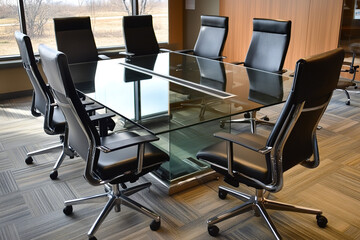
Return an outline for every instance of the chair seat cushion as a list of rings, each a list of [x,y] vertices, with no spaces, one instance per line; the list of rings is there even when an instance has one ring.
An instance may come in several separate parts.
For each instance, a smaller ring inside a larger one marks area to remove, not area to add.
[[[271,177],[268,168],[265,155],[256,152],[248,149],[236,144],[233,144],[234,159],[233,170],[259,180],[264,183],[268,183],[271,181]],[[202,159],[208,162],[212,165],[213,169],[222,174],[225,174],[224,170],[228,168],[228,164],[226,148],[226,142],[222,140],[222,142],[212,145],[203,149],[197,153],[197,158]],[[240,182],[244,182],[240,178],[235,175],[235,179]],[[263,139],[265,146],[266,138]],[[222,169],[218,167],[220,167],[224,168]],[[246,182],[243,183],[247,184]]]
[[[110,179],[123,174],[132,174],[136,171],[138,166],[137,153],[138,148],[137,145],[130,147],[106,153],[100,151],[100,154],[97,167],[97,171],[100,176],[103,180]],[[138,175],[141,176],[150,171],[146,169],[154,170],[158,168],[160,165],[162,163],[169,160],[169,156],[163,151],[148,142],[145,146],[145,152],[143,162],[143,172]],[[116,141],[118,141],[138,136],[137,134],[130,132],[123,132],[121,133],[113,134],[109,136],[102,138],[102,145]]]
[[[356,84],[356,83],[349,80],[342,79],[340,78],[337,84],[337,87],[335,88],[340,89],[345,89],[351,86],[355,86]]]

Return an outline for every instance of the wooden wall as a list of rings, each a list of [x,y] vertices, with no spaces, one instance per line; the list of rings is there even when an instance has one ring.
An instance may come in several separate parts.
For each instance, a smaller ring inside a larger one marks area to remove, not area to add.
[[[244,61],[251,38],[252,32],[252,18],[269,18],[291,20],[292,24],[291,38],[288,52],[284,67],[293,71],[296,61],[300,58],[312,55],[332,49],[338,46],[343,0],[220,0],[220,11],[218,15],[229,16],[229,32],[228,37],[223,54],[227,57],[226,61]]]

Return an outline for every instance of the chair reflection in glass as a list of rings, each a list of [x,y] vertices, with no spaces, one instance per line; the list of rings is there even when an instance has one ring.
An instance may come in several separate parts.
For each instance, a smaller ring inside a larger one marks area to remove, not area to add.
[[[200,79],[199,84],[203,87],[207,87],[210,91],[213,89],[221,91],[226,91],[226,75],[225,68],[223,63],[215,60],[211,60],[204,58],[196,58],[197,67],[198,67],[200,75]],[[204,119],[206,111],[217,111],[212,107],[222,103],[222,100],[213,96],[207,96],[205,97],[202,95],[199,103],[184,103],[180,105],[187,107],[196,107],[200,108],[199,117],[201,120]],[[190,100],[191,101],[195,101],[193,100],[199,101],[194,93]]]
[[[255,69],[248,68],[246,69],[249,81],[249,92],[248,99],[254,102],[267,106],[277,104],[283,100],[283,76],[276,74],[272,74],[268,72],[258,71]],[[256,120],[256,114],[260,107],[252,111],[252,118],[239,120],[234,120],[237,122],[243,121],[244,122],[250,122],[251,132],[255,134],[257,123],[260,121],[264,124],[272,126],[274,123],[267,121],[261,120]],[[220,126],[224,128],[225,121],[220,121]]]
[[[134,120],[141,123],[145,125],[162,121],[168,121],[172,118],[168,111],[168,102],[159,105],[166,105],[166,109],[159,112],[158,110],[163,107],[159,106],[150,108],[144,109],[143,105],[148,103],[145,102],[150,100],[145,97],[143,100],[145,93],[150,91],[150,89],[144,88],[142,86],[147,83],[144,81],[149,80],[153,80],[152,83],[157,85],[158,88],[162,88],[168,86],[168,82],[159,80],[151,75],[138,71],[130,69],[125,67],[124,72],[124,81],[127,83],[134,83]],[[142,67],[149,70],[153,70],[157,59],[157,54],[153,55],[149,54],[140,58],[132,57],[126,57],[125,62],[131,64]],[[155,93],[151,93],[150,96],[154,96]]]

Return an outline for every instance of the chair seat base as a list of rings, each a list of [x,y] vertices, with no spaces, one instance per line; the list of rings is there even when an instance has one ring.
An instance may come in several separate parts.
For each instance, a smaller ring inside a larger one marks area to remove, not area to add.
[[[121,190],[119,188],[119,184],[105,184],[105,193],[83,198],[76,199],[65,201],[65,207],[63,211],[66,216],[72,214],[72,206],[75,205],[89,203],[95,203],[107,201],[105,206],[97,218],[87,234],[90,239],[94,238],[94,235],[113,207],[117,213],[121,211],[121,205],[124,205],[144,214],[149,217],[153,219],[153,221],[150,225],[151,230],[155,231],[160,228],[160,216],[144,206],[140,204],[129,198],[129,196],[139,191],[150,187],[151,183],[147,182],[133,187]]]
[[[279,202],[267,199],[265,197],[266,192],[261,189],[256,189],[255,195],[252,196],[244,193],[239,192],[228,187],[220,186],[219,189],[219,196],[221,199],[225,199],[226,195],[229,194],[245,202],[244,203],[229,210],[219,215],[209,219],[207,222],[208,226],[208,231],[210,235],[215,236],[218,234],[219,230],[215,224],[249,211],[254,211],[254,215],[263,218],[273,234],[276,239],[281,239],[281,237],[270,217],[265,209],[271,209],[275,210],[288,211],[311,214],[315,214],[316,216],[319,227],[325,227],[327,223],[327,219],[323,216],[321,210],[303,207]]]
[[[49,176],[53,180],[57,179],[58,175],[58,170],[66,156],[68,156],[72,159],[73,158],[77,155],[73,149],[69,146],[68,141],[67,133],[67,129],[64,131],[66,131],[65,135],[61,135],[60,137],[61,143],[42,149],[37,150],[30,152],[27,153],[27,158],[25,159],[25,163],[28,164],[32,164],[33,160],[32,156],[48,153],[54,150],[58,149],[62,149],[60,155],[55,163],[53,168],[52,171]]]

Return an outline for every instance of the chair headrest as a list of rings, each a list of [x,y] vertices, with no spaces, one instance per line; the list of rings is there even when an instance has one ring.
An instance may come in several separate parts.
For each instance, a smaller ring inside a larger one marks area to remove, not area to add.
[[[123,19],[123,28],[135,28],[152,27],[152,15],[138,15],[136,16],[124,16]]]
[[[219,16],[203,15],[201,17],[201,24],[202,26],[206,26],[222,28],[228,28],[228,17]]]
[[[253,31],[266,32],[270,33],[285,34],[290,33],[291,25],[291,21],[268,19],[254,18],[253,21]]]
[[[53,19],[54,23],[54,28],[55,26],[56,31],[69,31],[85,29],[91,29],[91,25],[90,18],[89,16],[85,16],[83,17],[75,17],[59,18],[55,18]]]

